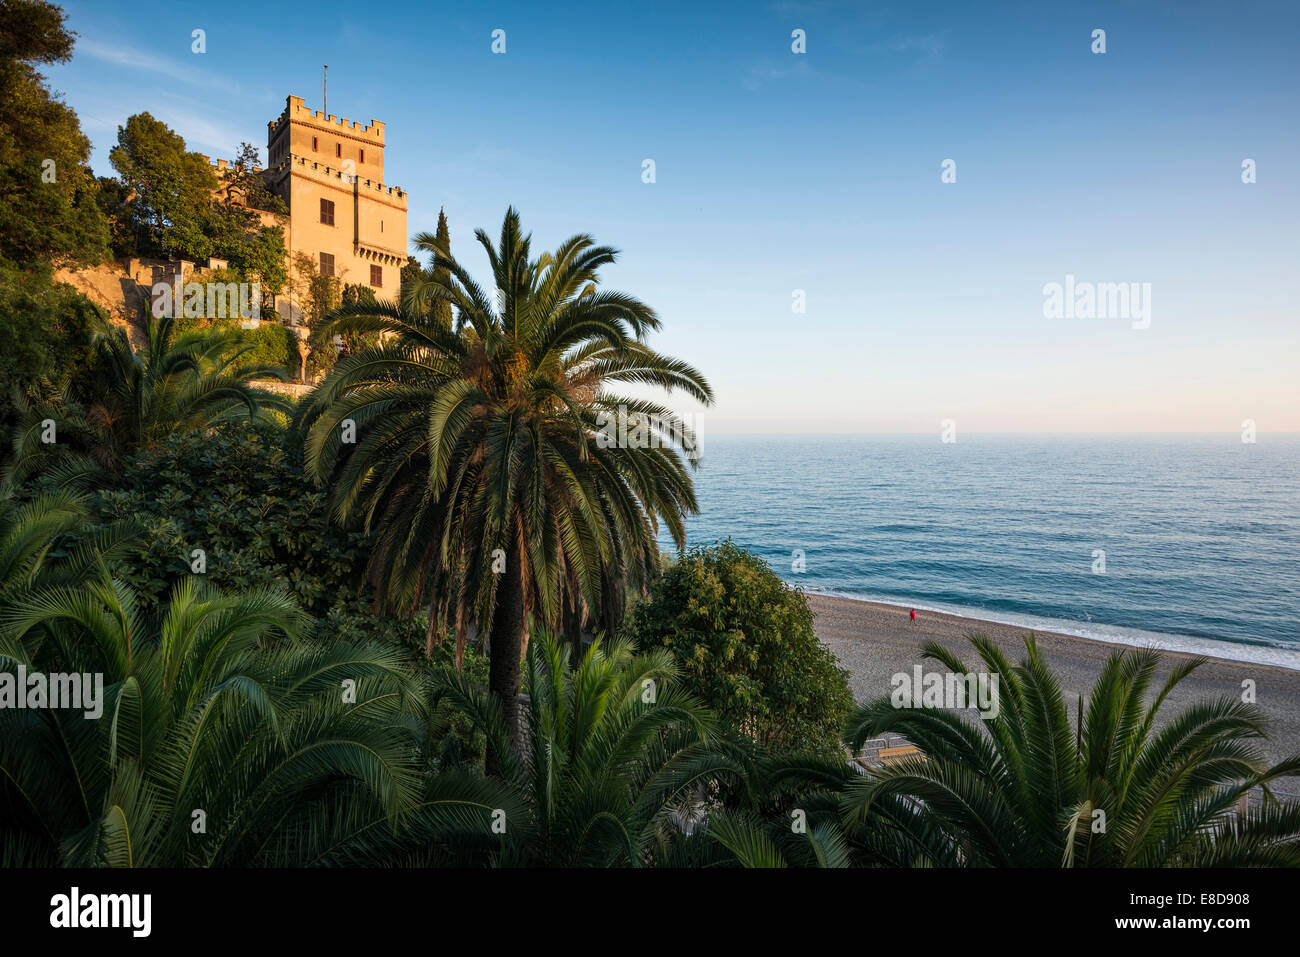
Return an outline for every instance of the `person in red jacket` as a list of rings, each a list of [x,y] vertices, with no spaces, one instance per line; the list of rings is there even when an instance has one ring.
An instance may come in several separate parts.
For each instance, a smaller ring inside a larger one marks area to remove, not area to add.
[[[915,609],[910,609],[910,619],[914,624],[916,620],[916,613]]]

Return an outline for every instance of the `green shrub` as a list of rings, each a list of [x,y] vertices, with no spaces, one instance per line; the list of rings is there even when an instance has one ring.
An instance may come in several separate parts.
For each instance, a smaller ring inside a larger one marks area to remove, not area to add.
[[[287,589],[315,619],[306,624],[303,636],[327,643],[378,644],[401,649],[411,666],[432,674],[454,664],[454,641],[449,637],[435,646],[432,660],[424,658],[427,618],[378,615],[371,610],[370,589],[363,579],[370,545],[364,536],[342,530],[329,521],[324,495],[302,475],[299,447],[272,421],[234,422],[211,431],[177,434],[131,461],[123,476],[124,489],[99,492],[98,505],[101,521],[132,517],[145,527],[145,537],[134,552],[112,563],[112,575],[133,585],[147,611],[160,606],[175,585],[192,576],[193,549],[204,549],[205,580],[225,590],[244,592],[263,586]],[[436,768],[482,763],[483,741],[467,718],[446,706],[429,716]],[[487,661],[479,647],[468,646],[462,670],[468,681],[487,685]]]
[[[634,605],[623,625],[623,632],[643,649],[670,648],[682,668],[686,688],[714,710],[734,733],[749,738],[767,749],[836,754],[846,714],[853,703],[845,672],[814,634],[812,613],[802,595],[784,583],[762,559],[729,541],[691,550],[676,562],[652,585],[650,597]]]
[[[244,340],[251,350],[240,358],[235,365],[240,368],[248,366],[271,365],[283,368],[290,375],[295,374],[300,364],[297,341],[289,329],[280,322],[263,320],[255,329],[244,330]]]
[[[97,308],[69,285],[54,282],[50,268],[43,266],[22,268],[0,259],[0,402],[6,401],[11,387],[46,379],[57,389],[66,385],[72,377],[84,372],[92,358],[91,340],[94,334],[107,328],[107,322]]]
[[[102,519],[134,518],[145,525],[148,535],[139,553],[113,572],[137,587],[150,603],[160,600],[180,578],[192,574],[193,550],[203,549],[208,579],[222,588],[242,591],[264,585],[288,588],[307,612],[319,618],[333,609],[360,614],[368,613],[369,589],[361,577],[369,552],[364,535],[339,529],[329,521],[324,492],[315,488],[302,474],[299,451],[277,424],[261,420],[229,424],[210,431],[175,434],[130,461],[122,478],[123,489],[100,493]]]

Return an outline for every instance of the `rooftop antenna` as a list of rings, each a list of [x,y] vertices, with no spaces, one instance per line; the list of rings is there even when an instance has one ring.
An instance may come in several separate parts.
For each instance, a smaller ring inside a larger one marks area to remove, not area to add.
[[[326,117],[328,117],[327,100],[327,90],[328,66],[327,63],[324,67],[323,98],[322,111]]]

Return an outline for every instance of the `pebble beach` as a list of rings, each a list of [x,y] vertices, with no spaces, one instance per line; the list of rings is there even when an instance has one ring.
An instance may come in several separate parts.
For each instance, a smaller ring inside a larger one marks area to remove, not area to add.
[[[880,603],[814,594],[805,594],[815,617],[815,633],[850,673],[850,687],[859,703],[890,694],[892,675],[927,663],[921,656],[921,645],[931,640],[950,648],[974,668],[978,656],[965,636],[977,632],[995,640],[1014,663],[1024,655],[1023,627],[918,609],[915,623],[910,620],[908,608]],[[1253,663],[1210,658],[1177,687],[1161,709],[1162,716],[1173,716],[1189,702],[1206,697],[1240,696],[1246,678],[1255,682],[1256,702],[1270,718],[1271,736],[1262,746],[1271,762],[1300,751],[1300,671]],[[1087,694],[1107,657],[1125,646],[1059,633],[1034,631],[1037,642],[1060,677],[1073,720],[1078,694]],[[1192,656],[1162,649],[1162,666],[1152,692],[1159,687],[1173,662]],[[1300,778],[1288,778],[1282,789],[1300,793]]]

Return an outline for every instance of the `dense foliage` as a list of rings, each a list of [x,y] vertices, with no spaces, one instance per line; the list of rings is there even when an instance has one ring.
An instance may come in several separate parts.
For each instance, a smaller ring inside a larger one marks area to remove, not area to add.
[[[107,519],[135,518],[147,531],[139,555],[116,569],[117,575],[137,589],[146,605],[154,606],[177,584],[192,574],[192,551],[202,548],[207,579],[225,589],[280,586],[289,591],[309,614],[320,616],[335,608],[350,612],[368,607],[367,590],[357,573],[370,554],[363,535],[340,529],[330,522],[325,493],[304,480],[300,453],[286,439],[283,428],[268,420],[232,423],[206,432],[178,432],[129,460],[120,488],[100,493],[101,508]]]
[[[75,36],[65,28],[63,10],[43,0],[6,0],[0,20],[0,260],[23,265],[35,263],[94,263],[107,254],[108,225],[96,201],[96,184],[88,166],[91,143],[81,130],[75,112],[49,91],[37,67],[69,60]]]
[[[195,576],[173,589],[168,602],[154,614],[143,613],[129,585],[106,579],[71,588],[41,590],[5,609],[0,656],[35,671],[103,675],[102,716],[87,719],[81,709],[0,709],[0,764],[16,819],[5,827],[4,863],[121,866],[298,865],[351,852],[375,821],[396,825],[417,809],[424,787],[419,767],[408,755],[427,738],[417,684],[395,648],[337,638],[319,644],[301,639],[305,619],[289,595],[257,588],[229,597]]]
[[[814,634],[812,614],[802,596],[783,582],[759,557],[727,541],[710,547],[693,549],[677,560],[651,586],[649,598],[633,606],[624,622],[623,633],[643,649],[666,648],[677,658],[687,688],[716,711],[729,728],[766,747],[782,750],[837,753],[844,720],[852,703],[845,672]]]
[[[40,66],[68,60],[75,36],[65,28],[63,10],[43,0],[6,0],[0,20],[0,426],[13,420],[12,390],[38,380],[45,380],[55,389],[65,388],[74,372],[85,367],[93,334],[103,328],[103,320],[91,304],[67,286],[53,282],[55,267],[94,263],[108,254],[108,225],[96,201],[97,187],[89,168],[90,141],[81,131],[76,114],[49,90],[38,70]]]
[[[206,428],[256,415],[263,409],[284,409],[283,399],[250,386],[252,379],[283,378],[283,369],[244,363],[249,348],[240,329],[214,326],[178,333],[173,319],[166,317],[149,323],[147,346],[134,350],[124,329],[115,328],[94,338],[94,367],[81,386],[55,395],[47,390],[16,396],[17,422],[11,427],[7,450],[13,459],[5,472],[8,480],[19,482],[35,476],[50,477],[67,484],[96,486],[116,482],[128,455],[148,450],[177,432]]]
[[[119,174],[117,188],[105,190],[120,201],[115,207],[108,203],[115,223],[114,244],[118,255],[181,255],[190,259],[220,258],[229,262],[243,280],[262,283],[264,293],[278,293],[287,281],[287,252],[280,224],[264,223],[257,210],[281,214],[286,210],[281,200],[269,193],[254,171],[258,154],[251,145],[243,143],[228,174],[221,180],[204,155],[189,150],[182,136],[146,112],[130,116],[120,129],[109,159]]]
[[[34,381],[43,381],[56,391],[64,389],[73,381],[84,376],[93,360],[93,342],[96,334],[107,331],[108,325],[102,313],[89,301],[66,284],[55,283],[48,266],[36,265],[26,268],[0,259],[0,403],[11,402],[12,391]]]

